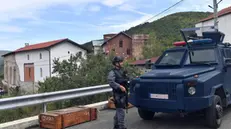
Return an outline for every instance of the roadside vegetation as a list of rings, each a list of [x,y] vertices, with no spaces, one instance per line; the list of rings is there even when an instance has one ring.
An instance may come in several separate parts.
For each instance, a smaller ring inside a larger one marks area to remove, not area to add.
[[[107,77],[108,73],[112,68],[111,60],[113,56],[113,54],[107,57],[103,54],[91,55],[87,55],[87,59],[82,58],[78,55],[71,56],[70,59],[62,61],[62,62],[58,59],[54,61],[54,69],[53,73],[57,74],[59,76],[55,77],[48,78],[43,82],[39,82],[40,87],[38,91],[40,93],[58,91],[71,89],[80,88],[88,86],[92,86],[104,84],[107,84]],[[83,105],[108,100],[109,97],[111,97],[111,93],[105,93],[103,94],[95,95],[87,97],[80,98],[50,103],[48,105],[48,111],[53,110],[65,108],[79,105]],[[35,106],[25,107],[12,110],[0,111],[0,123],[2,123],[37,115],[42,111],[42,105],[37,105]],[[141,74],[137,68],[129,66],[127,61],[124,66],[128,72],[129,76],[134,77]],[[11,97],[23,95],[16,92],[12,92],[11,96],[5,95],[7,96],[2,96],[3,98],[7,97]],[[80,66],[77,65],[77,62],[81,62],[82,65]]]

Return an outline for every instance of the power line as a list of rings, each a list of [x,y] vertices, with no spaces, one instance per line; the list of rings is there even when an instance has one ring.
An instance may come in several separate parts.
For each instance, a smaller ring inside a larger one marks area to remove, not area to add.
[[[167,11],[172,8],[176,6],[185,0],[181,0],[179,1],[166,9],[157,14],[143,22],[143,23],[147,22],[152,19]]]

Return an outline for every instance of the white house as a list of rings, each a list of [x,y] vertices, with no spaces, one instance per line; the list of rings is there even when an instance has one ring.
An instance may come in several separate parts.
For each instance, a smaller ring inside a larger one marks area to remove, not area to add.
[[[82,46],[68,39],[59,39],[61,40],[57,40],[41,43],[31,45],[27,44],[26,43],[25,47],[21,48],[7,54],[3,55],[4,59],[4,78],[3,83],[9,87],[19,87],[27,91],[31,91],[32,89],[34,92],[35,87],[32,87],[31,84],[38,84],[36,83],[40,81],[42,82],[47,77],[55,76],[52,74],[53,68],[53,60],[59,58],[60,60],[69,59],[72,53],[74,55],[78,53],[82,54],[82,58],[86,58],[87,50]]]
[[[102,49],[101,46],[104,42],[104,39],[99,39],[101,40],[93,40],[82,45],[89,50],[89,52],[96,54]]]
[[[225,35],[225,37],[224,42],[228,42],[231,43],[231,6],[226,8],[218,12],[218,27],[219,31],[223,32]],[[194,26],[198,27],[209,26],[213,26],[214,24],[214,18],[213,14],[208,17],[204,19],[203,19]]]

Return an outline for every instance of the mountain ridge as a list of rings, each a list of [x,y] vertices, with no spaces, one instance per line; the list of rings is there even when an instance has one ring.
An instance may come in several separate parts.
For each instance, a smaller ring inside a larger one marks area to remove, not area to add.
[[[136,34],[149,34],[149,47],[145,47],[145,51],[149,51],[149,53],[152,52],[152,54],[150,54],[144,55],[144,58],[148,58],[160,55],[164,50],[173,46],[172,43],[178,41],[182,41],[183,39],[180,32],[180,29],[184,28],[188,28],[195,27],[195,24],[199,22],[200,20],[205,18],[212,14],[213,13],[207,12],[194,12],[190,11],[192,12],[179,12],[168,15],[152,22],[147,22],[136,26],[124,31],[126,33],[131,36],[131,35]],[[150,48],[151,45],[152,46],[157,48]],[[161,51],[157,50],[161,47]],[[156,53],[151,51],[154,51],[155,49]]]

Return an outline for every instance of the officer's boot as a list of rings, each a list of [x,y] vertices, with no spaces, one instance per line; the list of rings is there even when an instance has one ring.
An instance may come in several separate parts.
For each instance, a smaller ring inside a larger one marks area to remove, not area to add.
[[[120,129],[128,129],[125,127],[121,127],[123,128],[117,128]]]
[[[119,129],[119,126],[118,125],[114,125],[114,128],[112,129]]]

